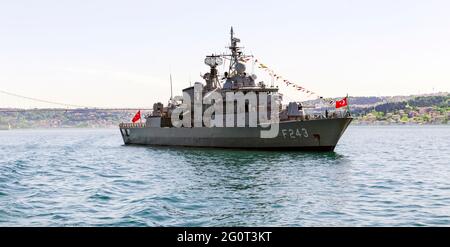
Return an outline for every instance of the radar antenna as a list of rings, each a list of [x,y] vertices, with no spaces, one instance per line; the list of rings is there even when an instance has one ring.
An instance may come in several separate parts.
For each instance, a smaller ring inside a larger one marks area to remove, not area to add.
[[[204,75],[204,78],[207,84],[206,83],[206,88],[208,91],[216,88],[219,87],[218,72],[216,67],[222,64],[223,62],[223,58],[222,60],[221,56],[212,54],[212,55],[206,57],[204,61],[206,65],[210,66],[210,72]]]

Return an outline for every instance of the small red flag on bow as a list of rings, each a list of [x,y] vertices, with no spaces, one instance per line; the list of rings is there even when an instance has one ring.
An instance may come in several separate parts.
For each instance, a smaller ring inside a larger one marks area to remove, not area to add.
[[[342,107],[347,106],[347,97],[346,97],[341,100],[336,101],[336,108],[338,108]]]
[[[139,110],[132,119],[133,124],[134,123],[141,119],[141,115],[140,110]]]

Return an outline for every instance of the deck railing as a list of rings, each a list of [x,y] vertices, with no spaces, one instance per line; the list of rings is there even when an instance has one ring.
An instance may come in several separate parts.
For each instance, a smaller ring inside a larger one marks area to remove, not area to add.
[[[292,118],[284,120],[284,121],[289,120],[293,120],[295,119],[304,121],[322,119],[331,119],[342,118],[346,118],[351,116],[348,111],[331,111],[327,113],[323,112],[313,113],[310,113],[306,114],[301,117]],[[138,128],[145,128],[147,125],[144,123],[121,123],[120,122],[119,127],[123,129]]]
[[[346,118],[351,116],[349,112],[346,110],[344,111],[329,111],[328,113],[324,112],[316,113],[309,113],[305,114],[305,120],[324,119],[325,119]]]
[[[119,126],[121,128],[141,128],[146,127],[146,124],[144,123],[120,123]]]

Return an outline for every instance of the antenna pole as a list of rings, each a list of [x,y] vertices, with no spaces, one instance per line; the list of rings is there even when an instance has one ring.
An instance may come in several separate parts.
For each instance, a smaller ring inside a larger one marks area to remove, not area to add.
[[[173,98],[172,82],[172,76],[170,72],[170,100],[174,99]]]
[[[233,27],[231,27],[230,34],[231,38],[231,42],[233,42],[234,34]]]

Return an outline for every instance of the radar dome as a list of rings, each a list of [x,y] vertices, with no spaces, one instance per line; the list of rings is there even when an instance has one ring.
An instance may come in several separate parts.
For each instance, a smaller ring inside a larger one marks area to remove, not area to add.
[[[244,73],[246,69],[245,65],[241,63],[236,63],[235,68],[236,71],[240,74]]]

